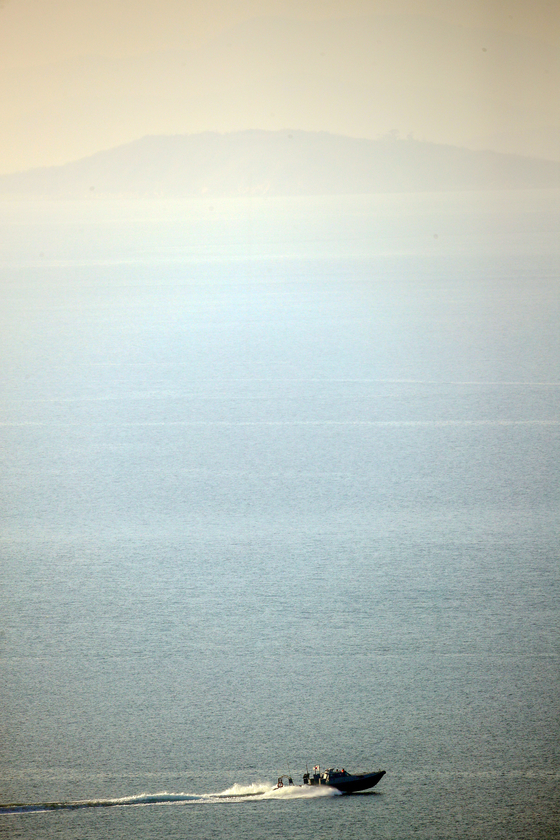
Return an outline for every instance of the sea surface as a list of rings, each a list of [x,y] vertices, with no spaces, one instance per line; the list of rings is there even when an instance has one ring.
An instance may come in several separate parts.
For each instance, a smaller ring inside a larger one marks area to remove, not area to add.
[[[560,580],[560,193],[552,190],[286,199],[201,199],[182,202],[15,202],[0,205],[1,442],[0,835],[28,840],[225,839],[232,840],[410,840],[540,840],[560,836],[559,641]],[[356,771],[387,770],[375,790],[352,796],[299,788],[272,790],[279,774],[300,775],[316,764]]]

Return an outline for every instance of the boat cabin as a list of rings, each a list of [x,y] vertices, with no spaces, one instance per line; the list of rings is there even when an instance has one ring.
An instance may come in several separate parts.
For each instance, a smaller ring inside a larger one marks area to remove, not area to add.
[[[331,768],[321,771],[317,765],[313,770],[313,773],[306,772],[303,776],[303,784],[314,785],[329,785],[334,786],[336,782],[341,781],[350,774],[343,768],[342,770]]]

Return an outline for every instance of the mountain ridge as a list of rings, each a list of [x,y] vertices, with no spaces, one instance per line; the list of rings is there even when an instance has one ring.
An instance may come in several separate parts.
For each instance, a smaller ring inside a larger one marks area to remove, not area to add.
[[[82,198],[87,197],[178,197],[201,196],[354,194],[481,189],[510,189],[560,187],[560,163],[491,151],[475,151],[456,146],[437,144],[390,134],[375,140],[321,132],[294,130],[273,131],[250,129],[230,133],[206,132],[194,134],[150,135],[59,166],[45,167],[0,176],[0,195],[6,197]]]

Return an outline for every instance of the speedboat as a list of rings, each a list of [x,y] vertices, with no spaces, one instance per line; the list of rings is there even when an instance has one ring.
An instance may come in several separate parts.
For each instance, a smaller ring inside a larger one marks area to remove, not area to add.
[[[324,785],[333,787],[344,793],[351,793],[369,789],[374,787],[381,779],[385,775],[386,771],[382,770],[368,773],[354,774],[348,772],[343,768],[342,770],[331,768],[321,771],[319,766],[315,766],[312,773],[306,772],[303,776],[303,785]]]

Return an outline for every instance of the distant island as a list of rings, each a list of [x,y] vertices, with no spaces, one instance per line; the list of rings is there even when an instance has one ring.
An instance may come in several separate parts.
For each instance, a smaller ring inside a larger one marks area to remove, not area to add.
[[[163,198],[267,195],[274,196],[365,194],[371,193],[560,187],[560,162],[550,161],[424,142],[412,138],[400,139],[394,133],[380,139],[358,139],[321,132],[248,130],[226,134],[210,133],[169,136],[149,136],[68,164],[0,176],[0,196],[4,198],[40,197],[45,198]]]

